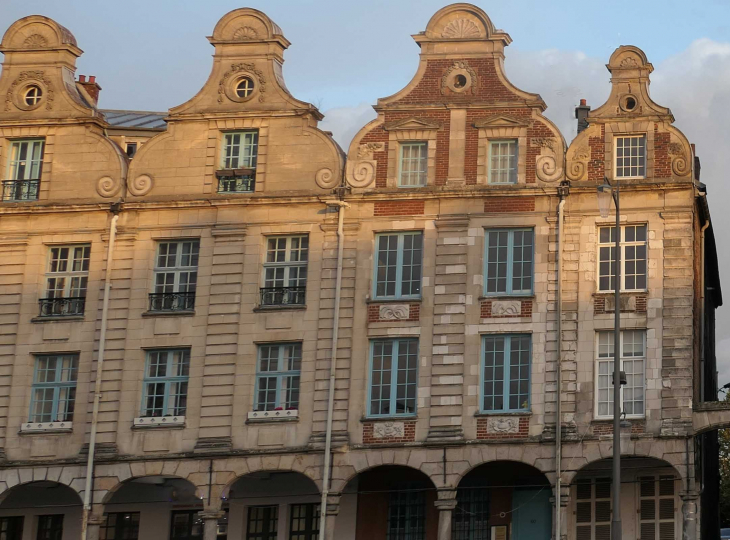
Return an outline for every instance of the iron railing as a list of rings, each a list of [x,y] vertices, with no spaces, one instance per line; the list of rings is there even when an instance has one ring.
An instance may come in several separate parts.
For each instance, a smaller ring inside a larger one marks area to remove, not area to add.
[[[298,286],[296,287],[265,287],[260,289],[260,306],[266,306],[293,305],[305,305],[306,286]]]
[[[2,182],[2,201],[5,202],[30,201],[37,200],[38,198],[40,179],[33,179],[31,180],[7,180]]]
[[[195,306],[195,292],[177,292],[173,293],[149,293],[149,311],[159,312],[192,311]]]
[[[85,304],[85,297],[58,297],[56,298],[43,298],[39,300],[40,312],[39,317],[65,316],[78,316],[84,314]]]
[[[218,179],[218,193],[246,193],[253,192],[255,188],[255,169],[231,169],[229,170],[222,170],[215,172]]]

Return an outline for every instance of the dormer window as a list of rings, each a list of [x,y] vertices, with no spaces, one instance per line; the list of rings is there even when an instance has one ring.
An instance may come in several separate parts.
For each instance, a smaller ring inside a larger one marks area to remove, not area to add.
[[[250,192],[254,191],[258,144],[258,131],[238,131],[224,133],[222,142],[221,159],[221,169],[217,173],[219,180],[218,193],[238,192]]]
[[[427,159],[428,150],[427,141],[421,142],[411,142],[401,144],[400,149],[401,150],[399,176],[399,187],[420,187],[426,185],[428,168]]]
[[[646,169],[646,135],[633,136],[616,137],[615,142],[615,178],[644,178]]]
[[[43,93],[41,88],[36,85],[31,85],[26,89],[24,96],[24,103],[30,107],[33,107],[41,101]]]
[[[242,77],[236,85],[235,92],[236,90],[236,95],[240,98],[247,98],[253,93],[254,89],[254,84],[253,80],[249,77]]]
[[[518,145],[516,140],[499,140],[495,141],[491,141],[489,147],[489,184],[515,184],[517,181],[518,159]]]
[[[10,152],[8,180],[3,181],[3,191],[2,200],[6,202],[11,201],[22,201],[37,200],[42,166],[44,145],[44,139],[25,140],[13,141]]]

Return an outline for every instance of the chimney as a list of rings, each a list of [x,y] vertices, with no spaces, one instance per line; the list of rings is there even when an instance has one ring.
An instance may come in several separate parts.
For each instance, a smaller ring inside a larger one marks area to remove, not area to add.
[[[586,99],[580,99],[580,105],[575,108],[575,116],[578,120],[577,127],[577,133],[579,134],[588,127],[587,117],[591,109],[586,103]]]
[[[94,101],[92,105],[97,106],[100,92],[102,88],[99,85],[96,81],[94,76],[89,76],[87,82],[86,75],[79,75],[78,85],[79,83]]]

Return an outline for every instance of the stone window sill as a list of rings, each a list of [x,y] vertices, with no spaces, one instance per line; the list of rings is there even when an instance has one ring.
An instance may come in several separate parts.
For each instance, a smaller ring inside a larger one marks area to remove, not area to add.
[[[396,299],[392,298],[381,299],[368,297],[366,300],[366,304],[399,304],[422,303],[422,297],[412,298],[400,298]]]
[[[621,296],[642,295],[648,294],[647,288],[642,290],[621,290],[620,293]],[[603,297],[608,296],[612,297],[615,296],[615,291],[600,291],[596,290],[593,294],[598,297]]]
[[[142,313],[142,317],[184,317],[195,316],[195,310],[182,310],[180,311],[147,311]]]
[[[289,305],[277,305],[257,306],[252,310],[255,312],[267,312],[290,311],[300,311],[308,309],[306,305],[293,304]]]
[[[272,411],[252,411],[248,413],[247,423],[268,423],[285,422],[298,421],[299,417],[299,410],[274,410]]]
[[[608,417],[604,418],[595,418],[591,421],[591,425],[597,425],[612,424],[614,420],[613,421],[613,417]],[[621,418],[629,421],[643,421],[647,418],[643,415],[628,415]]]
[[[511,295],[503,295],[505,294],[497,295],[489,295],[485,296],[483,295],[478,297],[478,300],[481,301],[489,300],[493,301],[524,300],[535,300],[536,298],[535,294],[534,293],[530,294],[518,295],[519,294]]]
[[[20,434],[45,433],[67,433],[72,431],[73,426],[72,422],[62,422],[32,423],[28,422],[21,425],[20,430]]]
[[[366,417],[361,417],[360,421],[361,423],[370,422],[384,422],[407,421],[414,421],[418,419],[417,415],[406,415],[402,416],[388,416]]]
[[[30,322],[33,323],[60,322],[58,321],[74,321],[76,322],[85,320],[83,315],[79,315],[75,316],[56,316],[36,317],[32,318]]]
[[[484,412],[477,412],[473,415],[476,417],[507,416],[530,417],[533,413],[530,411],[488,411]]]
[[[185,423],[185,416],[164,416],[162,417],[140,417],[134,418],[133,425],[134,428],[145,429],[156,429],[170,427],[172,428],[177,427],[184,427]]]

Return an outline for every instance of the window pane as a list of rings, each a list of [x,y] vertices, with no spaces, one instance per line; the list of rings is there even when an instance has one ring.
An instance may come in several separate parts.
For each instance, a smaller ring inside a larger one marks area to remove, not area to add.
[[[490,144],[490,160],[489,183],[517,183],[517,177],[518,146],[516,140],[509,140],[505,141],[492,141]]]

